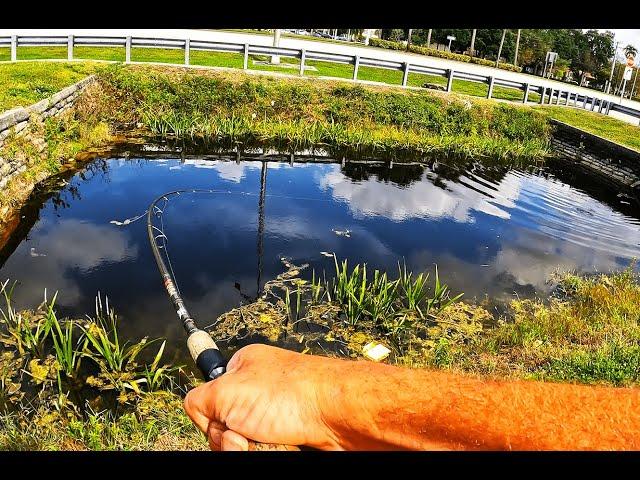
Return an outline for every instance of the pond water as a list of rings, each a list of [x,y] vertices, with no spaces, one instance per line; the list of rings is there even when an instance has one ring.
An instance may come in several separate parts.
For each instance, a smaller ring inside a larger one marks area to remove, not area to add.
[[[633,200],[560,164],[549,162],[542,168],[482,167],[472,162],[460,167],[442,162],[427,166],[377,165],[357,163],[302,163],[189,159],[175,158],[137,159],[114,158],[96,160],[65,180],[66,184],[35,195],[23,209],[20,226],[0,252],[0,279],[18,280],[14,300],[18,307],[35,307],[42,299],[46,288],[49,297],[58,290],[57,306],[61,315],[80,316],[92,313],[97,292],[107,296],[120,316],[124,335],[134,338],[164,336],[172,340],[170,354],[184,358],[183,333],[165,293],[148,243],[145,217],[122,226],[116,223],[141,215],[155,197],[170,190],[199,188],[220,190],[213,194],[185,194],[170,200],[163,216],[172,266],[187,306],[201,328],[210,324],[222,313],[256,295],[263,284],[283,271],[282,256],[297,264],[310,263],[310,271],[334,273],[333,260],[320,252],[335,252],[338,258],[394,272],[403,257],[412,271],[432,271],[437,263],[441,279],[456,293],[464,292],[466,300],[489,298],[500,301],[549,293],[549,277],[556,269],[592,272],[624,268],[640,253],[640,208]],[[261,184],[264,189],[264,204],[260,207]]]

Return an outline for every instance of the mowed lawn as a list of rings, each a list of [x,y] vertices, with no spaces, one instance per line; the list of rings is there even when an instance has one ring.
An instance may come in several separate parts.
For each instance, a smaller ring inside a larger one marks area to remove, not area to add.
[[[6,63],[0,64],[0,112],[19,106],[27,106],[47,97],[92,73],[100,63],[92,60],[125,61],[125,49],[120,47],[75,47],[73,56],[86,62],[54,62],[48,63],[30,62]],[[640,127],[594,112],[564,107],[531,105],[536,109],[543,111],[551,117],[640,151]],[[190,64],[195,65],[234,68],[243,68],[243,55],[238,53],[212,52],[192,50],[190,54]],[[177,49],[161,49],[137,47],[132,49],[132,62],[184,63],[184,51]],[[315,61],[306,61],[305,76],[322,77],[352,78],[354,65]],[[273,71],[295,74],[299,73],[299,59],[281,57],[281,63],[290,67],[276,66],[268,64],[269,56],[250,55],[248,69]],[[65,59],[67,55],[66,46],[54,47],[18,47],[18,60],[53,59]],[[396,85],[401,85],[403,73],[399,71],[369,67],[359,67],[358,79]],[[462,80],[453,80],[453,92],[479,97],[486,97],[488,85]],[[418,87],[428,84],[446,86],[446,78],[433,75],[409,73],[408,85]],[[495,86],[493,98],[521,102],[524,94],[521,90]],[[0,61],[10,61],[10,50],[3,47],[0,51]],[[538,102],[540,97],[536,92],[529,95],[530,102]]]
[[[190,64],[204,66],[235,68],[243,68],[243,55],[238,53],[198,51],[192,49],[190,53]],[[184,64],[184,51],[180,49],[165,49],[133,47],[131,53],[131,60],[135,62],[153,62],[177,64]],[[310,60],[306,62],[305,75],[317,77],[353,78],[353,65]],[[92,60],[125,61],[125,49],[121,47],[80,47],[74,47],[74,58]],[[272,71],[295,74],[299,73],[299,59],[295,58],[281,57],[281,66],[268,65],[269,55],[250,55],[248,69]],[[23,60],[52,59],[67,59],[67,46],[59,47],[19,47],[17,53],[18,59]],[[398,85],[402,83],[403,73],[399,71],[372,67],[359,67],[358,78],[362,80]],[[453,83],[453,92],[474,96],[486,97],[488,88],[486,84],[456,79]],[[408,78],[408,85],[421,88],[425,83],[446,86],[446,78],[434,75],[411,73]],[[493,98],[521,102],[524,94],[521,90],[495,86],[493,92]],[[8,48],[0,49],[0,61],[10,60],[10,52]],[[539,95],[531,92],[529,99],[533,102],[539,101]]]

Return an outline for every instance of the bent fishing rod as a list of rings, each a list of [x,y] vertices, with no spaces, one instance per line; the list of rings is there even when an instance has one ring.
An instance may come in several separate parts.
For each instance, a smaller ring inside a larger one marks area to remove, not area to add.
[[[166,290],[187,335],[187,345],[191,356],[206,381],[213,380],[226,372],[226,361],[216,344],[208,333],[198,328],[186,307],[172,276],[173,267],[170,272],[159,250],[164,250],[170,266],[167,250],[167,237],[162,230],[153,225],[153,215],[161,216],[164,211],[157,206],[158,201],[165,200],[165,206],[169,197],[188,192],[195,192],[195,190],[176,190],[162,195],[155,199],[149,207],[147,214],[147,229],[152,251]]]
[[[207,332],[198,328],[194,320],[187,310],[175,280],[175,276],[167,250],[167,238],[164,232],[164,224],[162,217],[164,210],[157,206],[158,202],[165,200],[165,209],[170,197],[186,193],[222,193],[212,190],[191,189],[189,190],[178,190],[166,193],[158,197],[151,203],[147,212],[147,230],[151,248],[165,288],[187,335],[187,344],[190,355],[206,381],[214,380],[225,373],[227,362],[214,341]],[[301,450],[295,446],[254,442],[249,439],[249,450]],[[159,228],[153,225],[154,215],[161,219],[161,227]],[[162,250],[168,262],[163,259]]]

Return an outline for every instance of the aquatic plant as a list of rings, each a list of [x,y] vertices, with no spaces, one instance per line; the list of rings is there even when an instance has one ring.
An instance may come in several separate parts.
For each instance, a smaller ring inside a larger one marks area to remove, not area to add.
[[[55,295],[47,310],[46,314],[36,316],[25,313],[15,311],[12,304],[12,298],[14,289],[17,282],[13,282],[10,288],[6,288],[10,280],[6,280],[0,287],[5,303],[5,307],[0,309],[0,313],[2,316],[2,322],[6,328],[6,333],[0,333],[0,341],[6,345],[11,345],[15,346],[21,356],[27,353],[37,356],[41,355],[43,348],[43,344],[49,335],[51,328],[51,317],[56,297]]]

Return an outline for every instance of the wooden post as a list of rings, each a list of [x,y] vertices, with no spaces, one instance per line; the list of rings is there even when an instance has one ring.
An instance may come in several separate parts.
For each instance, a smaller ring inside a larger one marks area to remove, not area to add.
[[[528,99],[530,87],[528,83],[526,83],[525,86],[525,88],[523,102],[525,105],[528,101]]]
[[[592,111],[596,110],[595,109],[596,102],[596,98],[595,97],[592,99],[591,110]]]
[[[546,87],[542,86],[541,89],[541,95],[540,104],[544,104],[544,100],[546,93]]]
[[[454,75],[454,71],[453,69],[449,69],[448,72],[446,92],[451,92],[452,90],[452,86]]]
[[[185,58],[184,62],[186,66],[190,65],[190,40],[188,37],[185,41]]]
[[[68,43],[67,48],[68,46],[68,51],[67,60],[72,62],[73,58],[74,38],[74,36],[72,35],[68,35]]]
[[[356,81],[358,76],[358,71],[359,67],[360,59],[359,55],[355,55],[354,60],[354,68],[352,81]]]
[[[247,43],[245,43],[244,48],[244,52],[243,69],[246,70],[248,69],[248,64],[249,48],[249,44]]]

